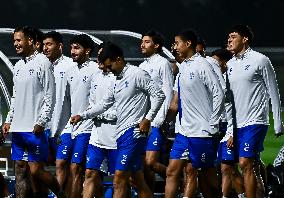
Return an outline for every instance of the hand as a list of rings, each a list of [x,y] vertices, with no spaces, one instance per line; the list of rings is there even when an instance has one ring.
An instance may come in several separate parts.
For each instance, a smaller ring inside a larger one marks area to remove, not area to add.
[[[10,125],[12,124],[9,123],[4,123],[3,127],[2,125],[2,131],[5,138],[8,134],[10,129]]]
[[[76,116],[72,116],[70,119],[70,123],[73,125],[76,125],[78,122],[82,120],[82,117],[79,115],[74,115]]]
[[[150,131],[151,121],[145,118],[140,122],[139,127],[140,133],[142,133],[146,134]]]
[[[228,148],[232,148],[233,146],[233,137],[231,135],[230,137],[227,141],[227,146]]]
[[[36,124],[34,127],[33,133],[36,135],[39,135],[44,132],[45,127],[44,127],[40,125]]]
[[[276,138],[277,138],[284,134],[283,130],[282,132],[276,133],[275,134]]]

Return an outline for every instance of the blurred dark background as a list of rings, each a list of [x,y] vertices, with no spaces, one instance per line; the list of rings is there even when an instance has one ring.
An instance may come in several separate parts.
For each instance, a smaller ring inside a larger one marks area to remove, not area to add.
[[[165,35],[168,47],[173,40],[174,34],[184,28],[194,28],[206,41],[208,46],[221,46],[224,42],[226,38],[226,32],[233,24],[242,23],[250,25],[255,33],[255,41],[254,46],[258,46],[262,47],[269,46],[284,46],[282,22],[283,16],[284,1],[278,0],[269,1],[265,0],[203,0],[100,0],[14,0],[6,1],[1,1],[0,26],[13,28],[19,25],[30,25],[39,28],[51,29],[54,28],[63,28],[87,30],[107,30],[116,29],[127,30],[142,33],[150,29],[154,29],[159,31]]]

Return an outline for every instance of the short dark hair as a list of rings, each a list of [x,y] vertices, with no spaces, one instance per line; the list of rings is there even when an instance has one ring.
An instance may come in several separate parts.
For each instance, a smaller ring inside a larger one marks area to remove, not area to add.
[[[39,48],[40,47],[39,51],[40,50],[41,52],[43,49],[43,37],[44,33],[39,29],[38,28],[34,28],[34,30],[36,37],[36,42],[39,42],[40,44]]]
[[[206,49],[206,44],[205,40],[201,37],[199,36],[197,40],[197,46],[199,44],[203,46],[204,49]]]
[[[13,33],[20,32],[24,33],[25,36],[32,39],[33,43],[35,44],[37,40],[37,38],[36,33],[34,28],[29,26],[20,26],[15,28]]]
[[[77,43],[83,47],[84,48],[89,48],[90,50],[90,54],[91,54],[95,47],[94,41],[87,35],[85,34],[80,34],[75,36],[71,39],[70,44],[74,44]]]
[[[222,48],[214,50],[211,54],[211,56],[215,56],[214,55],[220,58],[221,59],[226,61],[226,62],[230,60],[232,57],[232,53],[226,49]]]
[[[108,41],[107,43],[106,41],[102,47],[102,51],[98,56],[98,62],[101,63],[102,63],[108,59],[108,58],[113,61],[114,60],[118,57],[122,57],[123,59],[123,51],[120,47],[113,43]]]
[[[252,30],[248,25],[238,24],[236,25],[235,25],[230,29],[228,33],[231,33],[235,32],[239,34],[240,36],[244,37],[248,37],[248,42],[251,43],[252,43],[253,39],[254,39],[254,35]]]
[[[55,42],[59,43],[63,43],[63,38],[62,34],[58,33],[60,32],[53,31],[52,31],[45,33],[43,36],[43,40],[47,39],[48,38],[52,38]]]
[[[162,48],[164,45],[164,39],[163,35],[158,32],[154,30],[149,30],[149,31],[143,34],[142,37],[143,38],[144,36],[148,36],[152,38],[154,44],[158,44],[160,46],[157,48],[157,52],[159,53],[162,52]]]
[[[179,36],[183,39],[181,40],[187,41],[191,41],[192,47],[195,51],[197,43],[197,35],[194,30],[190,29],[186,29],[188,30],[184,30],[176,34],[176,36]]]
[[[34,28],[35,33],[36,37],[36,42],[41,42],[42,44],[43,38],[44,33],[39,29],[38,28]]]

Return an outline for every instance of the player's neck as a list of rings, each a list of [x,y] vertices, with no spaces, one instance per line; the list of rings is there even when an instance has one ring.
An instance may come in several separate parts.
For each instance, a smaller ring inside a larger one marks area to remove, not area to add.
[[[240,57],[242,56],[249,47],[248,45],[244,45],[240,50],[237,50],[239,51],[235,53],[235,56],[239,58]]]
[[[186,59],[190,59],[196,52],[193,50],[189,50],[187,54]]]

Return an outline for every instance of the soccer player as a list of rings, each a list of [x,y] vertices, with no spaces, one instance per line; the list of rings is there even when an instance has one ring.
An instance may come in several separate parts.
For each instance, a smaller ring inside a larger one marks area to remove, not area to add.
[[[44,164],[47,160],[48,142],[45,129],[47,124],[50,120],[53,108],[54,90],[54,78],[52,72],[52,67],[50,62],[43,54],[39,54],[35,48],[35,36],[33,28],[26,26],[16,28],[13,33],[14,45],[17,54],[24,57],[16,63],[13,69],[13,78],[14,84],[10,110],[3,126],[3,131],[6,135],[10,130],[12,133],[12,159],[15,160],[16,182],[16,194],[20,197],[27,197],[28,177],[31,175],[34,197],[48,197],[40,188],[40,184],[44,184],[50,189],[59,197],[63,196],[59,185],[55,177],[50,173],[44,170]]]
[[[115,136],[116,130],[116,124],[117,118],[115,104],[105,112],[99,115],[93,120],[94,124],[89,142],[86,159],[87,158],[85,175],[85,179],[83,191],[83,197],[86,198],[100,197],[104,197],[103,190],[103,176],[109,174],[113,175],[114,174],[117,152],[116,148],[117,148]],[[104,64],[98,62],[99,69],[102,71],[95,76],[94,75],[91,82],[90,99],[91,104],[89,105],[94,105],[99,102],[107,92],[108,88],[114,85],[115,80],[115,76],[106,68]],[[101,44],[99,48],[98,55],[103,49],[104,44]]]
[[[83,189],[82,182],[82,175],[84,172],[84,167],[87,148],[93,125],[92,119],[88,119],[73,125],[68,122],[62,132],[60,138],[60,143],[58,146],[56,161],[57,172],[60,183],[63,184],[66,178],[66,171],[63,170],[70,168],[70,175],[71,181],[70,185],[67,184],[67,190],[69,197],[80,198]],[[89,101],[91,85],[91,81],[94,75],[97,75],[99,71],[97,63],[90,60],[90,56],[94,48],[94,44],[91,38],[84,34],[80,34],[73,37],[70,42],[71,46],[71,54],[73,61],[78,64],[67,73],[67,83],[70,88],[71,100],[71,115],[76,115],[79,113],[84,111],[89,105]]]
[[[123,198],[127,196],[127,187],[129,183],[129,178],[131,175],[138,192],[139,197],[152,197],[151,191],[145,182],[142,170],[142,155],[144,152],[146,141],[145,135],[149,132],[150,128],[151,122],[155,117],[163,102],[165,97],[163,91],[151,79],[150,75],[146,72],[138,67],[127,64],[124,59],[123,52],[117,45],[110,43],[104,47],[98,58],[99,62],[104,64],[116,77],[115,85],[110,88],[107,95],[103,99],[103,100],[84,112],[71,118],[71,123],[77,123],[78,121],[96,117],[105,111],[115,103],[117,112],[117,121],[116,140],[118,153],[116,163],[114,179],[114,198],[120,197]],[[151,98],[150,104],[148,98],[149,94]]]
[[[144,56],[146,56],[146,60],[139,65],[139,67],[147,72],[151,77],[154,82],[162,89],[166,96],[166,98],[162,106],[154,120],[151,123],[151,130],[149,135],[146,149],[145,166],[145,177],[148,184],[152,191],[154,190],[155,178],[155,173],[157,173],[164,179],[166,179],[166,166],[159,162],[160,153],[165,142],[166,138],[166,134],[161,130],[161,126],[163,123],[165,118],[172,98],[173,92],[173,75],[171,63],[165,58],[160,55],[163,45],[163,40],[162,36],[158,32],[152,31],[148,31],[147,33],[143,34],[141,44],[141,51]]]
[[[180,71],[177,86],[178,97],[173,99],[178,100],[179,118],[176,122],[180,122],[179,131],[176,136],[170,155],[170,159],[167,171],[167,175],[165,191],[166,197],[176,197],[177,189],[179,185],[180,175],[189,158],[191,168],[190,175],[187,171],[187,182],[191,187],[191,192],[188,193],[189,197],[193,197],[195,193],[197,185],[197,170],[200,168],[204,175],[216,174],[214,164],[216,154],[215,143],[213,136],[219,131],[219,122],[223,108],[223,101],[224,95],[220,84],[215,74],[212,70],[210,65],[205,58],[201,57],[196,51],[197,36],[192,30],[185,30],[175,36],[175,48],[180,56],[186,58],[180,66]],[[211,178],[207,177],[208,183],[207,190],[201,189],[204,197],[213,197],[217,194],[210,188],[212,183]]]
[[[67,78],[68,71],[74,68],[76,65],[71,58],[67,57],[62,54],[63,46],[63,38],[61,34],[55,31],[50,31],[52,32],[45,33],[43,37],[43,52],[52,64],[54,70],[53,74],[55,79],[55,90],[56,94],[55,99],[55,105],[54,110],[52,116],[50,129],[52,133],[48,134],[50,136],[49,141],[50,155],[51,161],[55,160],[57,152],[57,145],[60,140],[59,139],[60,136],[71,115],[71,106],[70,91],[68,87]],[[63,189],[64,187],[67,169],[59,165],[57,165],[56,173],[58,182]]]
[[[236,126],[233,127],[233,120],[232,111],[232,104],[228,82],[226,83],[227,80],[226,75],[227,68],[226,64],[232,57],[232,53],[225,49],[218,49],[213,51],[211,57],[206,58],[212,67],[214,71],[217,75],[222,87],[225,94],[225,109],[224,116],[222,119],[222,128],[220,129],[225,135],[220,142],[218,152],[218,160],[221,164],[222,184],[222,192],[224,198],[229,197],[231,192],[232,187],[234,188],[239,198],[244,198],[244,192],[243,179],[238,169],[237,165],[238,159],[236,159],[236,154],[234,151],[233,132],[233,128],[236,128]]]
[[[259,177],[259,164],[260,153],[263,149],[263,142],[267,132],[269,121],[269,99],[271,102],[274,121],[274,127],[276,138],[283,134],[283,127],[280,100],[279,91],[277,85],[275,73],[272,65],[268,57],[250,48],[253,38],[253,34],[250,28],[246,25],[236,25],[229,31],[227,43],[227,49],[234,54],[233,58],[227,63],[228,69],[228,77],[235,102],[237,131],[236,137],[238,142],[235,146],[238,146],[239,158],[239,162],[244,178],[244,185],[247,198],[256,197],[257,185],[257,177]]]

